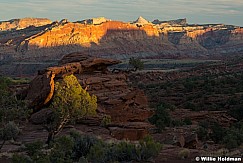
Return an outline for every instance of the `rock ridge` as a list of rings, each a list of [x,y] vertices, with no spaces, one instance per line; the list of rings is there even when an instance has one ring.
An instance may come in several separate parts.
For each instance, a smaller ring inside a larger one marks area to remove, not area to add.
[[[63,58],[58,66],[50,67],[38,72],[38,74],[32,81],[29,86],[25,100],[29,101],[29,107],[33,108],[34,112],[31,119],[35,123],[42,123],[41,118],[50,113],[46,109],[42,111],[43,108],[49,104],[54,93],[55,81],[62,80],[63,76],[71,74],[75,75],[83,88],[87,90],[89,93],[97,96],[98,104],[98,117],[92,120],[91,119],[81,120],[82,123],[91,123],[91,125],[101,125],[102,116],[107,115],[111,116],[111,124],[108,125],[111,135],[118,139],[122,139],[139,140],[149,133],[149,129],[153,126],[146,121],[154,113],[149,108],[147,99],[143,91],[129,86],[127,82],[127,75],[123,73],[113,73],[107,69],[108,66],[119,63],[120,61],[109,59],[91,57],[81,53],[72,53]],[[74,62],[68,62],[70,61],[76,61]]]
[[[74,22],[70,22],[65,19],[59,22],[55,22],[38,27],[30,27],[19,30],[9,31],[0,31],[0,55],[1,69],[8,74],[15,74],[20,71],[18,65],[22,65],[28,69],[27,66],[48,67],[44,63],[49,62],[55,64],[66,54],[74,52],[79,52],[86,53],[93,56],[100,57],[118,59],[127,59],[133,57],[147,58],[151,59],[168,58],[218,58],[223,56],[240,55],[243,53],[243,28],[231,25],[215,24],[195,25],[197,24],[188,24],[186,19],[181,19],[164,22],[165,21],[156,20],[151,23],[146,23],[149,22],[141,17],[137,20],[143,22],[142,24],[130,23],[109,20],[104,18],[91,19],[94,23]],[[8,66],[12,66],[13,71],[9,73]],[[9,65],[9,62],[14,62],[14,64]],[[38,65],[34,65],[31,63],[38,63]]]

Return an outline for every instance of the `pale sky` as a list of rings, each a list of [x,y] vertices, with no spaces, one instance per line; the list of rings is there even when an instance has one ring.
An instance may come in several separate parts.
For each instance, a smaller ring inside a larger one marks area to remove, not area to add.
[[[199,24],[206,23],[222,23],[243,26],[243,0],[0,0],[0,21],[8,20],[13,18],[36,17],[48,18],[52,20],[60,20],[65,18],[71,21],[76,21],[94,17],[98,17],[103,16],[112,20],[131,21],[136,20],[140,15],[152,22],[154,19],[165,20],[177,19],[182,18],[186,18],[190,24],[195,23]]]

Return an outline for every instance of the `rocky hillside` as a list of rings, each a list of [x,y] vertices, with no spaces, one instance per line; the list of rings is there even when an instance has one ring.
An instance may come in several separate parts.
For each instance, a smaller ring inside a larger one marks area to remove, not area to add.
[[[90,125],[98,126],[102,124],[103,119],[108,116],[111,118],[111,122],[108,127],[112,136],[118,139],[124,139],[137,140],[143,138],[153,126],[146,121],[154,113],[148,107],[148,101],[143,91],[130,87],[127,82],[127,75],[124,73],[113,73],[107,70],[107,66],[119,63],[117,60],[109,59],[96,58],[79,53],[74,53],[64,57],[58,66],[52,67],[39,71],[37,76],[32,81],[24,93],[21,94],[25,96],[25,100],[29,101],[29,107],[34,109],[34,113],[31,117],[31,121],[35,124],[42,124],[48,116],[50,109],[46,109],[50,103],[54,92],[55,82],[62,80],[64,76],[72,74],[76,76],[83,88],[88,91],[88,92],[97,96],[98,110],[98,114],[96,117],[92,117],[80,120],[80,122]]]
[[[11,67],[12,72],[8,71],[7,74],[13,74],[18,70],[20,65],[23,70],[28,72],[30,68],[37,67],[47,67],[48,65],[57,63],[65,54],[73,52],[85,52],[91,55],[96,56],[118,59],[126,59],[135,56],[146,58],[200,58],[212,58],[225,56],[229,56],[233,54],[241,54],[243,41],[243,29],[235,26],[218,24],[194,25],[188,25],[186,19],[182,19],[171,21],[164,21],[156,20],[151,23],[140,16],[137,21],[130,23],[109,20],[104,18],[100,19],[92,19],[76,22],[69,22],[65,19],[59,22],[53,22],[51,25],[49,20],[43,19],[24,19],[18,20],[15,26],[5,25],[15,21],[11,20],[7,22],[2,22],[2,31],[0,31],[0,60],[2,72],[6,72]]]

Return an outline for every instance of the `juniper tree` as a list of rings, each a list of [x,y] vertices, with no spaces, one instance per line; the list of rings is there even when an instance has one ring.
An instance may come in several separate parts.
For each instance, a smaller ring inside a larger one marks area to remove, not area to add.
[[[96,114],[97,104],[97,99],[95,95],[91,95],[85,90],[81,87],[77,79],[74,75],[68,75],[70,76],[65,76],[62,81],[58,82],[55,83],[55,92],[53,98],[53,100],[51,106],[53,113],[52,123],[51,124],[47,129],[49,133],[47,143],[49,144],[51,140],[53,140],[55,135],[57,135],[62,130],[65,125],[66,124],[72,120],[74,121],[80,118],[91,115],[95,115]]]

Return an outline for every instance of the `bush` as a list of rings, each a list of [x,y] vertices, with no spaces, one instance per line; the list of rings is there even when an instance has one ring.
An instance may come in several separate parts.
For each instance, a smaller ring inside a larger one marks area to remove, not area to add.
[[[139,58],[135,58],[133,57],[129,59],[129,65],[133,66],[134,70],[135,71],[144,69],[144,64]]]
[[[197,136],[198,134],[198,139],[201,140],[206,141],[204,140],[208,139],[208,129],[201,126],[198,126],[200,127],[196,130]]]
[[[14,156],[12,160],[16,162],[27,162],[48,163],[52,162],[65,163],[78,162],[85,163],[89,162],[96,163],[121,162],[136,161],[146,161],[153,157],[157,156],[160,152],[162,145],[154,141],[151,137],[147,137],[139,141],[139,144],[133,144],[128,141],[122,141],[118,143],[108,143],[91,136],[85,135],[81,135],[76,132],[71,132],[69,136],[62,136],[54,140],[50,145],[48,150],[44,149],[41,142],[37,141],[26,145],[26,152],[27,156],[22,155],[18,155]]]
[[[229,133],[223,138],[223,142],[226,148],[229,149],[235,148],[239,146],[238,142],[237,141],[237,136],[231,133]]]
[[[116,158],[113,160],[121,162],[124,161],[128,161],[135,160],[136,158],[136,149],[135,145],[125,141],[123,141],[115,145],[114,146],[112,151],[114,151],[113,157]]]
[[[185,118],[183,121],[185,125],[192,125],[192,122],[190,118]]]
[[[167,109],[163,106],[165,105],[159,105],[155,111],[155,113],[150,119],[149,117],[149,121],[157,127],[160,133],[166,126],[170,126],[171,124],[171,119]]]
[[[5,128],[1,128],[0,131],[0,139],[4,141],[3,142],[0,147],[0,149],[1,149],[3,145],[4,145],[7,140],[16,139],[20,132],[20,130],[16,124],[13,122],[11,121],[7,123],[4,127]]]
[[[241,104],[234,106],[231,110],[230,108],[229,114],[233,117],[240,121],[241,120],[243,119],[243,111],[242,107],[243,109],[243,104]]]
[[[88,158],[82,157],[78,160],[78,163],[89,163],[87,159]]]
[[[74,140],[69,136],[62,136],[55,140],[54,144],[53,142],[53,147],[51,152],[50,154],[50,158],[51,162],[57,162],[64,163],[73,162],[72,160],[72,156],[74,145]]]
[[[188,149],[183,149],[179,151],[178,155],[180,159],[184,159],[188,158],[190,154],[190,150]]]
[[[88,155],[89,160],[92,162],[112,162],[117,161],[122,162],[126,162],[134,160],[137,161],[146,161],[153,157],[157,156],[159,153],[162,147],[160,143],[155,142],[152,138],[153,137],[147,137],[139,141],[139,144],[136,145],[126,141],[123,141],[117,144],[107,144],[103,142],[100,142],[94,145],[91,149],[89,154]]]
[[[223,139],[223,143],[225,144],[226,148],[230,149],[235,148],[239,146],[243,143],[243,122],[240,122],[236,124],[229,129],[227,130],[226,134]]]
[[[174,119],[171,121],[171,125],[172,127],[183,126],[184,124],[184,122],[182,120]]]
[[[108,155],[110,147],[109,145],[101,141],[99,141],[99,142],[95,144],[91,147],[89,152],[87,156],[88,160],[93,163],[105,163],[110,161],[114,158],[113,157],[112,155]]]
[[[48,128],[49,132],[48,139],[48,144],[53,139],[55,135],[59,133],[63,128],[65,124],[69,122],[71,120],[75,121],[76,119],[81,118],[85,116],[95,115],[96,114],[97,104],[97,99],[95,95],[90,96],[88,92],[81,87],[77,79],[74,75],[69,75],[71,76],[65,76],[63,80],[60,82],[56,82],[55,85],[55,94],[54,94],[52,103],[51,107],[54,114],[53,119],[52,125]]]
[[[104,127],[110,124],[111,122],[111,116],[110,115],[106,115],[102,118],[101,125],[102,126]]]
[[[30,157],[25,155],[13,154],[12,159],[12,163],[32,163],[33,162],[31,158]]]
[[[9,86],[14,83],[13,82],[10,78],[2,77],[0,77],[0,118],[0,122],[4,123],[3,124],[8,122],[9,121],[20,120],[24,119],[25,121],[28,117],[30,112],[30,109],[27,108],[25,102],[21,100],[18,100],[14,93],[10,91]]]
[[[39,152],[40,154],[44,144],[42,141],[38,140],[36,141],[31,143],[25,144],[27,154],[32,157],[32,156],[37,155],[39,155]]]
[[[51,163],[49,156],[45,153],[44,152],[44,147],[43,149],[44,143],[42,141],[38,140],[36,141],[31,143],[25,144],[25,150],[27,155],[17,155],[15,154],[12,158],[12,162],[17,162],[15,163],[21,162],[26,163],[30,162],[30,163],[34,162],[39,163]]]
[[[74,141],[73,155],[72,155],[74,159],[74,160],[78,160],[82,157],[86,157],[90,151],[91,147],[99,142],[99,141],[96,137],[87,135],[82,135],[77,132],[73,131],[70,134],[71,138],[72,137]]]
[[[140,161],[142,160],[145,161],[149,159],[158,155],[162,147],[163,146],[159,143],[154,141],[151,136],[148,136],[146,137],[139,142],[140,146],[135,150],[140,152],[137,153],[139,153],[138,156],[137,160]]]
[[[217,123],[213,123],[212,128],[211,126],[212,132],[210,135],[210,136],[214,142],[218,143],[222,141],[222,140],[225,135],[226,130],[223,128]]]
[[[187,102],[184,104],[184,108],[189,109],[193,111],[197,111],[199,109],[197,109],[195,104],[192,102]]]

